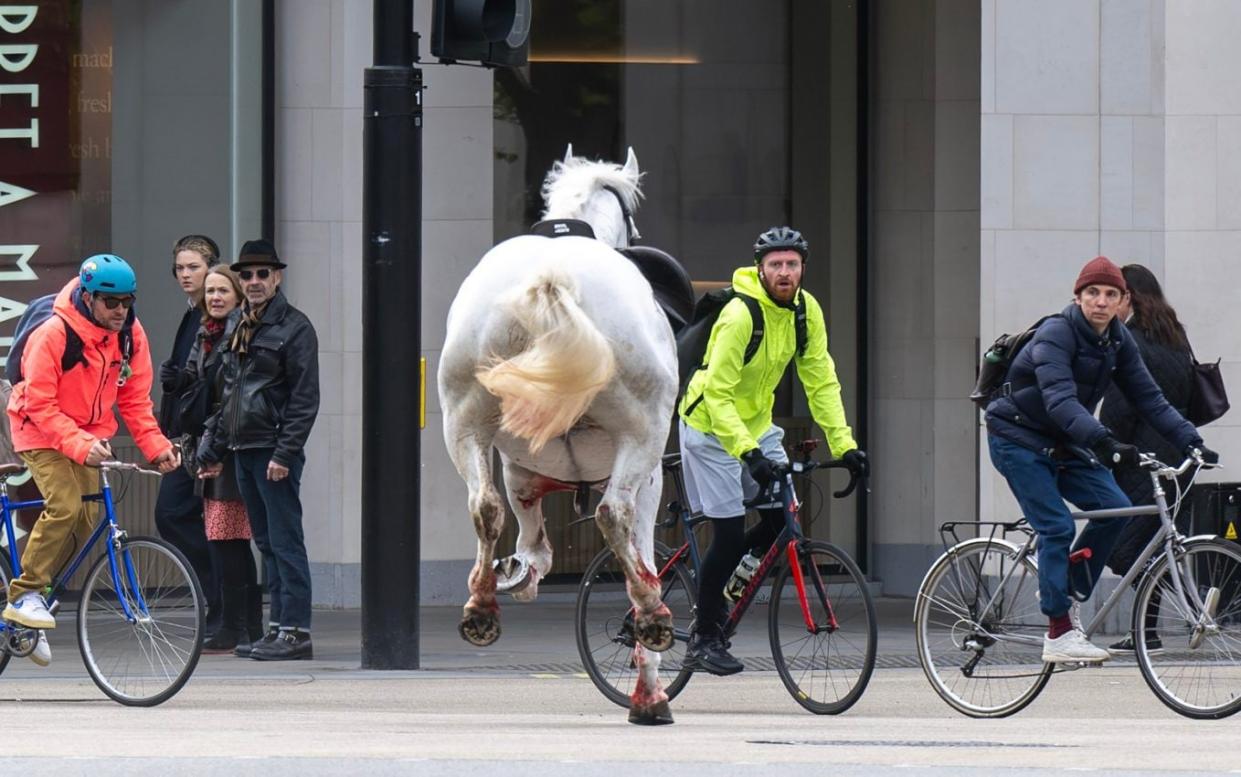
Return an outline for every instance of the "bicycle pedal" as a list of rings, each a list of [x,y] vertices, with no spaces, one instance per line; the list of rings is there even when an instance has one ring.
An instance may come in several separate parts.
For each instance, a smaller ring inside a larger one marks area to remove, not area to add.
[[[1107,659],[1098,659],[1100,660],[1088,661],[1082,661],[1074,662],[1073,666],[1080,669],[1089,668],[1095,668],[1103,666]]]

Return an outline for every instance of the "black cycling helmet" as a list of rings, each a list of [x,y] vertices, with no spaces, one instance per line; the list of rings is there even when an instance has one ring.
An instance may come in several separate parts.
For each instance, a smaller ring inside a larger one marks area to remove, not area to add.
[[[760,263],[765,255],[771,252],[781,250],[794,250],[806,261],[808,254],[808,244],[799,231],[787,226],[775,226],[762,233],[757,239],[754,245],[755,264]]]

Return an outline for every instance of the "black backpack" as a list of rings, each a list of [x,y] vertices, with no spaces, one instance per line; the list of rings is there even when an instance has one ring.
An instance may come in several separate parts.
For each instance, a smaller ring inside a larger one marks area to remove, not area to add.
[[[760,303],[757,299],[737,292],[730,286],[707,293],[696,303],[691,321],[676,337],[680,394],[684,392],[695,371],[707,366],[703,360],[713,327],[724,307],[734,298],[740,298],[748,309],[752,320],[753,329],[750,340],[745,349],[743,363],[748,364],[757,352],[764,335],[764,320]],[[795,330],[798,356],[804,355],[807,339],[806,311],[804,296],[799,295],[795,311]]]
[[[25,346],[32,332],[54,315],[54,303],[57,295],[53,293],[37,298],[29,303],[16,325],[13,340],[5,365],[5,376],[14,387],[24,379],[21,370],[21,360]],[[67,321],[61,319],[66,335],[65,349],[61,359],[62,374],[80,363],[86,364],[83,341]],[[132,354],[132,323],[135,317],[132,308],[124,326],[119,334],[119,341],[124,365],[128,363]]]
[[[1033,337],[1041,325],[1047,320],[1062,314],[1052,314],[1041,318],[1027,329],[1017,333],[1000,335],[986,351],[981,360],[976,384],[969,397],[979,408],[984,410],[1004,384],[1009,369],[1016,356]]]

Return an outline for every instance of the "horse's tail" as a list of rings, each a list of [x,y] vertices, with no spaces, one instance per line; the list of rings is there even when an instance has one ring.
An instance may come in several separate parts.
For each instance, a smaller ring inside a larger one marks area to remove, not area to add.
[[[616,362],[610,343],[577,303],[578,287],[573,277],[560,267],[551,266],[539,272],[517,295],[509,307],[531,340],[530,345],[521,353],[478,370],[477,377],[484,388],[501,399],[501,429],[528,441],[531,452],[536,453],[552,438],[565,433],[583,416],[594,399],[615,374]]]

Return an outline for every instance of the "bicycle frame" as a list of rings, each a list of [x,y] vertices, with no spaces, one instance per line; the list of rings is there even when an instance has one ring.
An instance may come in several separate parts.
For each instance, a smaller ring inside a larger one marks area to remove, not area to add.
[[[1074,520],[1117,519],[1148,515],[1159,515],[1161,526],[1140,553],[1112,592],[1099,607],[1094,617],[1083,627],[1087,637],[1096,633],[1132,583],[1147,572],[1147,562],[1162,548],[1171,566],[1175,560],[1175,573],[1170,575],[1177,601],[1186,612],[1203,611],[1204,606],[1195,586],[1185,586],[1184,580],[1190,579],[1190,571],[1183,568],[1175,553],[1185,538],[1177,530],[1168,507],[1160,471],[1150,471],[1154,487],[1155,505],[1076,512],[1070,513]],[[1005,574],[980,612],[989,612],[1021,564],[1014,563]],[[1027,539],[1011,557],[1017,562],[1035,553],[1037,534],[1030,531]],[[1043,641],[1041,637],[1018,634],[991,635],[1011,642],[1041,647]],[[997,527],[1004,527],[1006,532],[1016,530],[1025,531],[1016,523],[992,523],[992,542]],[[955,535],[955,527],[963,524],[956,522],[941,524],[941,534],[950,530]],[[954,574],[960,574],[954,562]],[[981,567],[977,575],[981,579]]]
[[[762,559],[759,565],[728,614],[725,627],[728,634],[733,632],[748,609],[755,596],[775,566],[781,554],[785,554],[791,569],[798,597],[798,602],[808,631],[813,634],[823,629],[834,630],[837,626],[825,586],[817,568],[812,566],[812,581],[816,592],[828,615],[829,623],[824,627],[819,626],[811,613],[807,596],[806,582],[798,560],[798,545],[804,538],[798,517],[800,507],[792,481],[791,474],[785,474],[778,487],[784,512],[785,525]],[[778,489],[773,485],[773,497]]]
[[[123,568],[126,581],[134,599],[132,607],[128,596],[118,596],[126,621],[133,623],[149,615],[146,602],[142,594],[131,558],[127,552],[118,558],[117,552],[126,533],[117,524],[109,477],[109,469],[100,469],[101,489],[100,493],[82,496],[83,502],[100,502],[104,508],[105,520],[100,520],[70,565],[53,579],[46,597],[49,608],[56,606],[66,584],[86,560],[95,544],[105,533],[109,533],[109,541],[105,544],[114,588],[118,593],[123,592],[120,576]],[[44,507],[44,500],[10,501],[7,478],[0,478],[0,518],[3,522],[4,536],[7,540],[10,568],[15,579],[22,574],[13,519],[13,511]],[[7,631],[14,627],[6,623],[0,623],[0,631]]]
[[[817,625],[811,613],[804,576],[798,562],[798,544],[805,539],[797,517],[800,507],[790,472],[771,491],[780,494],[785,520],[785,526],[765,554],[753,576],[728,614],[725,623],[726,634],[731,635],[748,609],[758,591],[774,568],[781,553],[785,554],[790,564],[801,610],[808,632],[815,633],[823,629],[835,630],[837,625],[824,582],[817,568],[813,568],[812,582],[816,593],[828,614],[829,622],[825,627]],[[710,518],[700,514],[694,515],[689,512],[682,474],[679,468],[670,468],[678,501],[672,509],[681,524],[686,540],[673,554],[658,573],[662,580],[670,568],[687,556],[691,559],[690,569],[695,578],[701,562],[701,556],[693,528]]]

